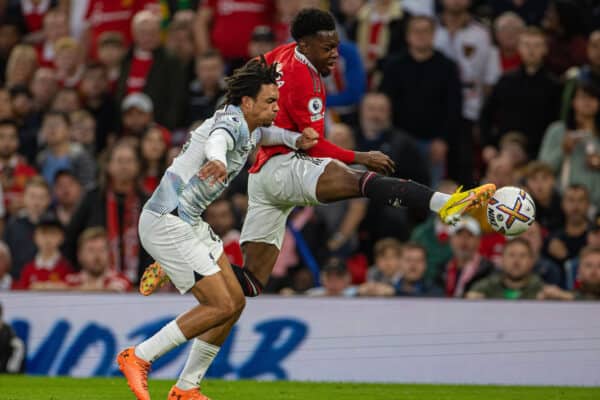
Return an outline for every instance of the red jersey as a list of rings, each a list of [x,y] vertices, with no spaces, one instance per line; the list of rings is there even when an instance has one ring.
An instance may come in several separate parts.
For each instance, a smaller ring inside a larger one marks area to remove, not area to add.
[[[206,0],[201,7],[211,9],[213,16],[212,28],[210,33],[212,45],[218,49],[226,59],[245,58],[248,56],[248,45],[253,31],[256,26],[263,25],[271,25],[276,11],[273,0]]]
[[[84,18],[89,25],[91,42],[90,53],[95,58],[97,50],[97,40],[101,34],[108,31],[112,31],[121,33],[125,39],[125,45],[128,46],[131,42],[131,20],[136,13],[151,4],[158,4],[157,0],[89,0],[88,8]]]
[[[25,266],[20,275],[20,279],[14,285],[14,289],[29,289],[33,283],[40,282],[51,282],[55,283],[64,282],[67,275],[72,273],[72,269],[68,261],[64,257],[60,256],[53,260],[45,262],[37,258],[25,265]]]
[[[319,133],[320,138],[316,145],[307,151],[308,155],[314,157],[328,157],[336,159],[348,164],[354,162],[354,152],[338,147],[325,139],[325,110],[326,94],[324,82],[320,74],[307,58],[296,49],[296,43],[290,43],[276,48],[264,56],[268,63],[277,62],[281,76],[278,82],[280,96],[278,103],[280,109],[274,122],[276,126],[289,130],[299,132],[308,127],[315,129]],[[256,161],[248,172],[252,173],[259,171],[269,158],[277,154],[284,154],[294,151],[286,146],[262,146],[257,154]]]
[[[240,232],[236,230],[231,230],[220,239],[222,239],[224,252],[226,255],[230,263],[235,265],[242,266],[243,264],[243,255],[239,241],[240,237]]]
[[[51,0],[42,0],[36,5],[33,1],[29,0],[21,0],[21,11],[23,15],[25,22],[26,27],[28,32],[36,32],[42,29],[44,16],[53,5]]]

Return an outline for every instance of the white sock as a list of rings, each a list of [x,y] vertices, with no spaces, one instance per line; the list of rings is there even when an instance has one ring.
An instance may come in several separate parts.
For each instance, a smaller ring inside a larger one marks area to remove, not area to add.
[[[445,204],[451,196],[451,195],[439,192],[435,192],[432,197],[431,197],[429,206],[431,211],[438,212]]]
[[[166,353],[176,347],[186,342],[187,340],[181,330],[178,326],[176,320],[173,320],[154,335],[138,345],[135,349],[135,355],[148,362],[153,362]]]
[[[192,347],[183,370],[181,373],[176,385],[179,389],[188,390],[199,387],[200,383],[209,367],[220,349],[219,347],[197,339],[193,341]]]

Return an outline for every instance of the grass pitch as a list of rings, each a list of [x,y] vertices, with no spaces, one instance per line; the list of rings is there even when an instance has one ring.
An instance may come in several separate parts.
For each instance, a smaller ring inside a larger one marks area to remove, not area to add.
[[[235,381],[210,380],[203,383],[203,392],[214,400],[277,400],[363,400],[535,400],[600,400],[600,388],[548,387],[482,386],[454,385],[363,384]],[[131,400],[135,397],[129,390],[124,379],[89,379],[0,376],[0,400]],[[154,399],[165,399],[173,381],[151,380],[149,384],[150,392]]]

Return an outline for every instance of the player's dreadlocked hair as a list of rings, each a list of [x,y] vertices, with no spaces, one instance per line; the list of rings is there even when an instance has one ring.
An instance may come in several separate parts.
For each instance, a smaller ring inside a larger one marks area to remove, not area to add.
[[[321,31],[332,31],[336,30],[334,17],[328,12],[315,8],[307,8],[300,11],[294,19],[291,28],[291,34],[294,40],[298,41],[306,37],[314,35]]]
[[[227,87],[226,94],[226,103],[238,106],[242,103],[242,97],[246,96],[256,98],[263,84],[276,84],[280,74],[277,72],[275,63],[268,65],[264,57],[262,56],[259,58],[253,59],[240,68],[235,70],[233,74],[225,79]]]

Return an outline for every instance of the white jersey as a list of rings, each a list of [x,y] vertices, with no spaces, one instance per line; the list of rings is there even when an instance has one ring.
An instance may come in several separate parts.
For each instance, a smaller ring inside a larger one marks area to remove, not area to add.
[[[219,197],[231,181],[245,165],[249,154],[260,142],[267,145],[278,144],[284,144],[295,149],[295,143],[299,135],[277,127],[259,128],[250,133],[243,114],[239,107],[227,105],[223,109],[216,111],[214,115],[191,133],[191,137],[166,171],[158,186],[146,204],[145,208],[158,214],[168,214],[177,208],[179,217],[192,225],[199,221],[202,214],[209,204]],[[216,182],[211,186],[208,181],[200,179],[198,174],[203,164],[210,160],[207,154],[207,150],[209,139],[214,132],[226,132],[229,145],[223,150],[224,158],[227,168],[227,179],[223,182]]]
[[[497,51],[492,43],[491,36],[486,27],[472,19],[452,36],[443,24],[438,23],[435,33],[435,47],[446,56],[458,64],[463,90],[463,116],[470,120],[477,120],[484,100],[483,85],[494,85],[501,75],[501,67]]]

